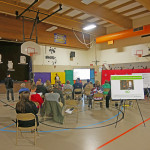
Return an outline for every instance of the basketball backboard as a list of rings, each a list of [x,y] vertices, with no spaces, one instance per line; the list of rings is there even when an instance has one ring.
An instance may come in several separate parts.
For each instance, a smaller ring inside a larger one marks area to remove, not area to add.
[[[36,54],[40,54],[40,47],[37,43],[30,41],[26,42],[24,42],[21,46],[21,53],[29,56],[32,56]]]

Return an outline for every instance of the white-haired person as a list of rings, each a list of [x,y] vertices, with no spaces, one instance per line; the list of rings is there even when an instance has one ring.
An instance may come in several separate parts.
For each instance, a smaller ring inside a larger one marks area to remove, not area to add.
[[[19,90],[19,94],[20,94],[25,91],[29,92],[31,91],[27,88],[26,87],[25,83],[21,83],[20,87],[21,85],[21,89]]]

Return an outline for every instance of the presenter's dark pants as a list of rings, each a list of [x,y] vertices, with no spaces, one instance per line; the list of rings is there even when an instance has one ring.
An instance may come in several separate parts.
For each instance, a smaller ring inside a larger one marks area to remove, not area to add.
[[[8,90],[7,88],[7,100],[9,100],[9,91],[11,94],[11,98],[14,102],[14,97],[13,88],[9,88]]]
[[[109,101],[111,97],[112,96],[107,95],[106,98],[106,108],[109,108]]]

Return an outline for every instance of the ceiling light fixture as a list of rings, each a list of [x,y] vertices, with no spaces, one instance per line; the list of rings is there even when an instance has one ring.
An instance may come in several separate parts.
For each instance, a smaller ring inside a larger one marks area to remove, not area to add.
[[[82,0],[81,2],[87,5],[93,2],[95,0]]]
[[[83,28],[83,30],[90,30],[97,27],[96,26],[95,24],[90,24],[92,25],[89,25]]]
[[[45,31],[51,32],[59,28],[55,26],[53,26],[49,28]]]

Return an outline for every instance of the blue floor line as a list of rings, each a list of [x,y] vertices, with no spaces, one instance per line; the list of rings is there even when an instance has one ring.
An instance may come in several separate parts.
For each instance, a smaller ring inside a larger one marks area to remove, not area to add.
[[[93,124],[85,126],[74,128],[76,129],[80,129],[92,126],[100,124],[108,121],[113,119],[119,115],[120,115],[121,112],[118,112],[120,113],[106,120]],[[56,132],[61,131],[72,130],[70,129],[58,129],[60,130],[55,130],[41,131],[37,131],[40,133],[52,132]],[[0,131],[11,132],[15,132],[17,131],[11,130],[4,130],[7,128],[11,126],[15,125],[15,123],[12,124],[7,126],[1,129],[0,130]],[[123,108],[122,106],[121,110]]]

